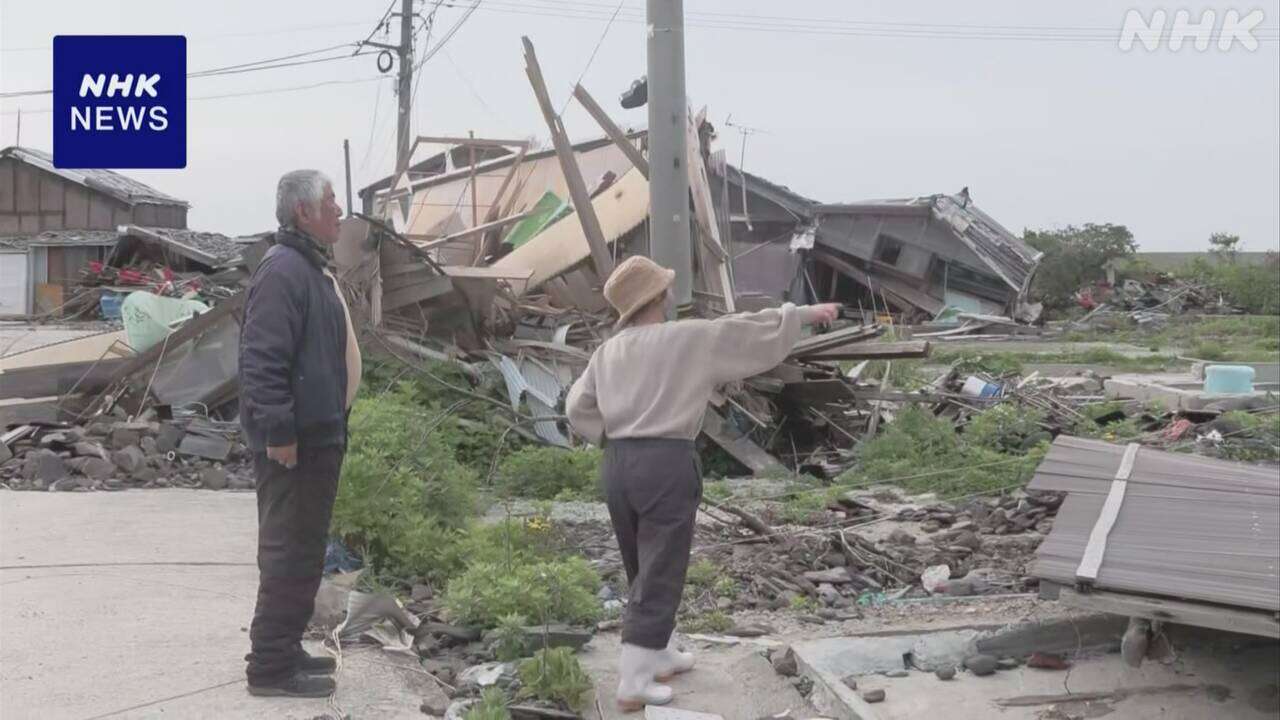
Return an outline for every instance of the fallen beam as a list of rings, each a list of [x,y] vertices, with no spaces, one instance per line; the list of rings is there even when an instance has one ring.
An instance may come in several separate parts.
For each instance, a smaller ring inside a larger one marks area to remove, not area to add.
[[[574,87],[574,96],[601,127],[609,138],[618,146],[647,181],[649,176],[649,165],[647,160],[638,148],[627,138],[625,133],[618,127],[604,110],[588,92],[579,84]]]
[[[555,112],[548,94],[533,44],[527,36],[522,39],[525,50],[526,71],[545,120],[551,133],[556,152],[571,198],[576,213],[590,250],[590,254],[597,276],[608,279],[614,267],[612,257],[583,179],[572,147],[559,117]]]
[[[801,359],[809,361],[818,360],[880,360],[922,358],[928,357],[931,348],[929,341],[901,341],[884,343],[855,343],[850,345],[803,355]]]
[[[1138,617],[1183,625],[1190,625],[1225,631],[1280,639],[1280,622],[1273,613],[1174,600],[1095,590],[1088,593],[1081,593],[1067,587],[1060,587],[1058,601],[1066,606],[1130,617]]]

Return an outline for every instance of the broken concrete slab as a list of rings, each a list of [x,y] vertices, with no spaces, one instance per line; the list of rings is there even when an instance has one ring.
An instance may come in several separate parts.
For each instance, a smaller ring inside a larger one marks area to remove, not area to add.
[[[67,470],[64,460],[56,453],[47,449],[38,449],[27,453],[22,470],[22,475],[25,479],[40,481],[47,485],[62,479],[67,475]]]
[[[228,485],[228,474],[226,470],[220,467],[211,467],[204,469],[201,473],[201,485],[207,489],[214,490],[220,490],[225,489]]]
[[[135,445],[129,445],[119,449],[111,455],[114,463],[121,471],[127,475],[132,475],[146,465],[146,457],[141,448]]]

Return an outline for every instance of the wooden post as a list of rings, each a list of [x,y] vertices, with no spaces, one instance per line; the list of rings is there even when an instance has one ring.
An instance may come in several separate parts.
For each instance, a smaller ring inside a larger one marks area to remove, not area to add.
[[[649,168],[648,161],[637,147],[627,138],[625,133],[617,126],[603,109],[587,91],[580,84],[575,86],[574,96],[603,129],[608,137],[618,146],[647,181],[649,175]]]
[[[607,279],[612,272],[614,264],[579,168],[572,148],[559,117],[554,112],[536,56],[533,44],[528,37],[522,37],[525,50],[526,71],[545,119],[548,125],[559,161],[570,193],[571,199],[589,247],[596,274],[602,279]]]

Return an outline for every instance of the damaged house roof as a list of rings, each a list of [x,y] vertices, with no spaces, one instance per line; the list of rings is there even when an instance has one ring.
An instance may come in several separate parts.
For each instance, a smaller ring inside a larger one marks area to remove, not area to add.
[[[156,248],[166,255],[174,254],[212,268],[228,266],[240,261],[243,247],[260,239],[262,235],[243,238],[232,238],[218,233],[181,229],[127,225],[119,228],[121,240],[128,238]],[[136,246],[128,242],[121,242],[108,260],[109,264],[124,262],[125,257],[136,252]]]
[[[817,206],[816,212],[821,215],[920,216],[943,222],[950,226],[954,234],[986,265],[988,269],[1015,290],[1025,291],[1042,254],[1032,248],[976,206],[965,188],[955,196],[940,194],[903,199],[876,200],[843,204],[829,204]]]
[[[745,171],[726,163],[725,167],[729,182],[733,185],[744,187],[748,192],[763,198],[789,211],[800,221],[805,222],[812,220],[814,211],[820,204],[793,191],[788,187],[774,183],[760,176]],[[736,221],[740,219],[735,216],[732,220]]]
[[[143,183],[113,171],[100,169],[68,169],[55,167],[51,155],[43,151],[25,147],[11,146],[0,150],[0,158],[11,157],[56,175],[66,180],[103,193],[132,206],[138,204],[157,204],[190,207],[189,203],[161,192]]]

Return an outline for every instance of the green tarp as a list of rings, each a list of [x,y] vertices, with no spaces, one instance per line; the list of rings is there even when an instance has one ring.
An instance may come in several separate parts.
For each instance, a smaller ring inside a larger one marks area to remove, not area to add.
[[[514,248],[522,245],[537,235],[554,222],[572,211],[570,204],[553,193],[548,191],[539,200],[534,206],[529,216],[523,219],[514,226],[504,239],[504,243],[510,244]]]

